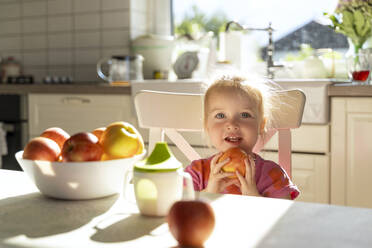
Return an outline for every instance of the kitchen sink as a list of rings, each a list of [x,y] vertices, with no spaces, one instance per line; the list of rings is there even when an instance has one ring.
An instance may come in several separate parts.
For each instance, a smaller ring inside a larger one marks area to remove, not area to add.
[[[316,79],[310,80],[276,80],[277,83],[285,89],[299,89],[303,91],[306,96],[306,100],[302,122],[312,124],[325,124],[329,122],[329,113],[330,105],[329,107],[328,86],[333,83],[328,79],[322,80]]]
[[[306,101],[302,123],[313,124],[325,124],[329,122],[329,99],[327,91],[327,86],[333,83],[328,79],[279,79],[274,81],[285,89],[300,89],[306,94]],[[142,81],[132,81],[131,83],[132,97],[140,90],[152,90],[172,92],[191,93],[202,93],[204,90],[201,81],[191,80],[179,80],[175,81],[157,80],[146,80]]]

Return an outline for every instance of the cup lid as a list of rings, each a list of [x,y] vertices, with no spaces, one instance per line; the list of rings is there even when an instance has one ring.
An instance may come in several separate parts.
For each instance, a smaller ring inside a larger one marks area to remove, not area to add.
[[[175,157],[171,152],[166,142],[157,142],[150,156],[145,159],[138,162],[134,165],[134,171],[143,172],[149,172],[156,173],[175,171],[182,167],[182,163],[178,161]]]

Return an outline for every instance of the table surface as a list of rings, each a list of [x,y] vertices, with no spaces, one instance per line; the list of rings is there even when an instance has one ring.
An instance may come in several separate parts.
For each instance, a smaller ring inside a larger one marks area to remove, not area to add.
[[[42,195],[23,172],[0,170],[0,247],[113,247],[176,247],[177,243],[169,232],[165,218],[144,217],[139,214],[136,205],[127,201],[119,194],[105,198],[81,201],[68,201],[49,198]],[[372,209],[354,208],[267,198],[200,193],[199,197],[209,200],[216,215],[216,225],[212,234],[205,244],[205,247],[344,247],[372,247]]]

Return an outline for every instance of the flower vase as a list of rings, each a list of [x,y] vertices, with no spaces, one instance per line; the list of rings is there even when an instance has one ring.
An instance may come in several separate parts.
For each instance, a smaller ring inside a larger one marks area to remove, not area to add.
[[[369,84],[371,64],[370,61],[370,54],[369,50],[365,49],[362,49],[362,45],[356,45],[350,40],[352,39],[348,39],[349,43],[349,49],[345,55],[346,59],[347,69],[349,77],[352,83],[361,84]]]

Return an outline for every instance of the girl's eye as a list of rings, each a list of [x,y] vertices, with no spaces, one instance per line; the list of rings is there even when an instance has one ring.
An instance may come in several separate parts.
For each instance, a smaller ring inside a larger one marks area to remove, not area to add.
[[[244,118],[250,118],[253,116],[251,114],[247,112],[243,112],[242,114],[241,112],[241,117]]]
[[[214,116],[218,119],[222,119],[226,116],[222,113],[218,113]]]

